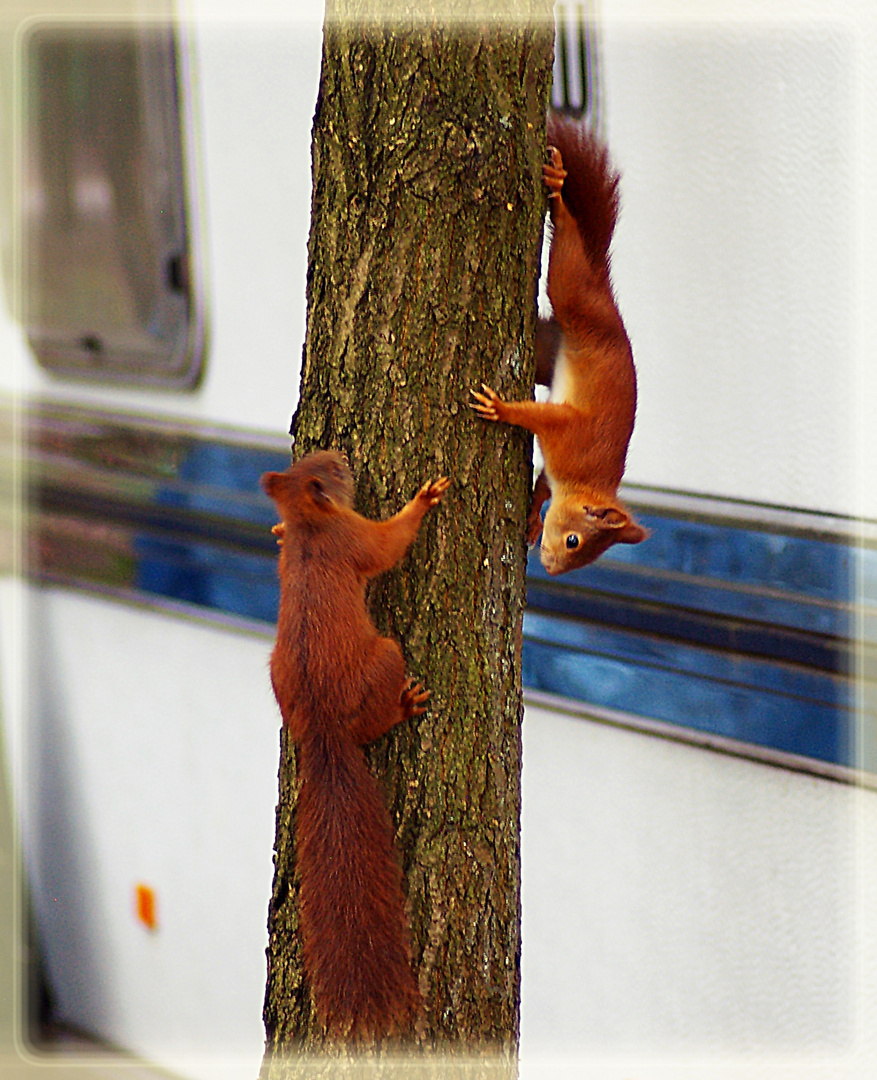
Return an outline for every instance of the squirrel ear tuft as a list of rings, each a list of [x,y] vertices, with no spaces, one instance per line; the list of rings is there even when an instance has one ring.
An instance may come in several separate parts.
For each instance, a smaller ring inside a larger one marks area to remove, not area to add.
[[[642,542],[649,537],[650,531],[641,526],[633,520],[629,520],[617,538],[617,542],[628,544],[634,544]]]

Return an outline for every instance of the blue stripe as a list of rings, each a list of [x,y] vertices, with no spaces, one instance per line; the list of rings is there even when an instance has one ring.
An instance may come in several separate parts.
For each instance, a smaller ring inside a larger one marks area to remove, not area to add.
[[[805,633],[779,625],[733,619],[709,611],[680,608],[672,605],[631,600],[616,594],[545,587],[540,580],[529,578],[528,602],[533,609],[560,614],[604,625],[611,625],[639,631],[660,638],[692,641],[709,647],[807,665],[830,671],[846,671],[849,665],[849,650],[843,638]]]
[[[160,536],[137,535],[133,542],[137,557],[135,587],[147,594],[192,604],[241,618],[276,623],[279,598],[279,590],[275,559],[217,547],[208,543],[174,541]]]
[[[578,587],[614,596],[633,598],[681,609],[707,612],[759,623],[783,626],[821,635],[849,636],[852,614],[848,607],[855,586],[850,553],[832,553],[837,561],[825,579],[808,594],[788,590],[783,594],[773,585],[726,585],[721,577],[714,579],[698,575],[686,577],[679,572],[668,572],[657,551],[647,563],[642,555],[638,563],[626,564],[614,551],[595,564],[564,576],[563,585],[568,589]],[[714,547],[725,545],[733,550],[738,544],[737,530],[712,527],[711,542]],[[535,557],[531,556],[527,575],[536,581],[551,581]],[[819,541],[804,541],[818,550],[801,554],[823,556]],[[836,599],[828,601],[826,595],[830,589],[836,590]],[[652,527],[657,532],[660,527],[652,516]],[[753,572],[748,568],[747,580]]]
[[[806,667],[751,658],[737,653],[701,648],[676,641],[563,618],[554,618],[528,610],[524,618],[524,638],[541,646],[617,660],[651,670],[673,671],[757,691],[762,690],[804,700],[812,700],[831,706],[854,707],[854,694],[850,680]]]
[[[285,470],[290,462],[290,455],[268,450],[259,450],[217,442],[195,442],[188,448],[171,482],[158,487],[155,494],[155,505],[185,509],[200,514],[263,525],[269,528],[276,520],[276,511],[257,485],[262,472]]]
[[[645,544],[614,547],[594,565],[558,578],[548,578],[534,553],[529,560],[528,610],[524,623],[523,670],[525,686],[583,702],[834,764],[854,765],[854,683],[850,676],[857,565],[865,584],[866,622],[877,626],[877,553],[825,534],[823,518],[811,528],[787,526],[777,514],[763,525],[695,512],[689,517],[654,506],[636,513],[653,534]],[[163,434],[149,427],[135,428],[142,438],[131,439],[133,424],[88,413],[87,424],[57,408],[46,421],[54,460],[66,452],[71,466],[58,476],[54,468],[33,485],[46,540],[42,575],[86,587],[97,584],[185,603],[268,625],[275,622],[279,595],[273,537],[274,509],[257,485],[261,472],[286,468],[290,454],[190,433]],[[107,522],[114,525],[112,545],[102,539]],[[876,744],[863,764],[877,769]],[[56,540],[73,521],[78,525],[62,543]],[[875,745],[872,716],[865,741]],[[94,539],[76,547],[91,525]]]
[[[695,521],[641,511],[636,518],[653,531],[647,544],[612,548],[612,562],[632,567],[648,567],[713,584],[723,582],[738,588],[751,586],[760,592],[767,590],[836,603],[851,603],[855,598],[853,553],[847,544],[840,540],[785,534],[775,530],[720,526],[713,522]]]
[[[720,682],[688,672],[676,672],[563,648],[527,639],[523,648],[524,683],[531,688],[562,695],[585,702],[659,720],[713,734],[835,764],[854,766],[854,716],[849,710],[817,701],[789,697],[783,693]]]

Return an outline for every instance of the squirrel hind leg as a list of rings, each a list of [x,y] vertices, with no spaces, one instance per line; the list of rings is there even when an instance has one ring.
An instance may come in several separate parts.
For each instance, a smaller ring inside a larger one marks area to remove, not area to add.
[[[399,644],[391,638],[377,637],[363,661],[359,714],[351,720],[350,735],[357,744],[364,745],[377,739],[393,727],[415,714],[408,709],[404,696],[410,682],[406,679],[404,662]]]

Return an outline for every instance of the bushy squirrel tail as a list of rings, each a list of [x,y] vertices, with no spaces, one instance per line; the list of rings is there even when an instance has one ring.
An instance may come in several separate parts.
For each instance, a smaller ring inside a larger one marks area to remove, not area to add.
[[[304,738],[299,748],[299,767],[302,780],[297,809],[297,849],[301,879],[300,912],[305,972],[310,982],[318,1016],[332,1033],[354,1039],[401,1033],[410,1023],[421,1001],[412,969],[401,870],[394,847],[392,823],[360,746],[319,738]]]
[[[586,253],[594,268],[600,268],[608,278],[609,268],[609,250],[619,211],[619,176],[611,164],[607,150],[586,123],[551,111],[547,120],[547,143],[559,150],[567,173],[562,190],[562,198],[575,221]]]

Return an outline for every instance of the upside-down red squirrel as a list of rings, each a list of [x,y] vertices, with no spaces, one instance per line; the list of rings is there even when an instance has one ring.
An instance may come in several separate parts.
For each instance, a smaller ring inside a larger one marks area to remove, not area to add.
[[[318,1016],[332,1034],[355,1039],[401,1033],[416,1014],[421,998],[412,968],[400,864],[394,849],[392,823],[361,748],[403,721],[424,712],[429,692],[406,675],[401,649],[395,640],[380,636],[366,609],[365,594],[367,579],[396,565],[413,542],[425,513],[439,502],[450,484],[446,477],[424,484],[402,510],[384,522],[367,519],[353,510],[353,478],[344,457],[335,451],[321,451],[306,456],[284,472],[268,472],[260,479],[264,490],[273,499],[282,520],[273,530],[278,535],[281,594],[276,640],[270,663],[272,684],[284,722],[298,749],[297,859],[301,877],[300,920],[304,965]]]
[[[610,164],[607,151],[585,125],[553,113],[548,118],[549,163],[542,170],[549,192],[552,229],[546,289],[555,317],[537,329],[537,382],[552,386],[549,402],[504,401],[488,385],[474,395],[473,407],[484,419],[522,426],[537,436],[545,467],[535,483],[527,525],[527,540],[534,545],[542,531],[541,560],[548,573],[557,575],[591,563],[616,542],[636,544],[649,535],[633,518],[617,497],[634,423],[636,404],[636,376],[630,343],[616,303],[610,277],[609,250],[618,212],[618,176]],[[551,500],[543,525],[539,511],[550,495]]]

